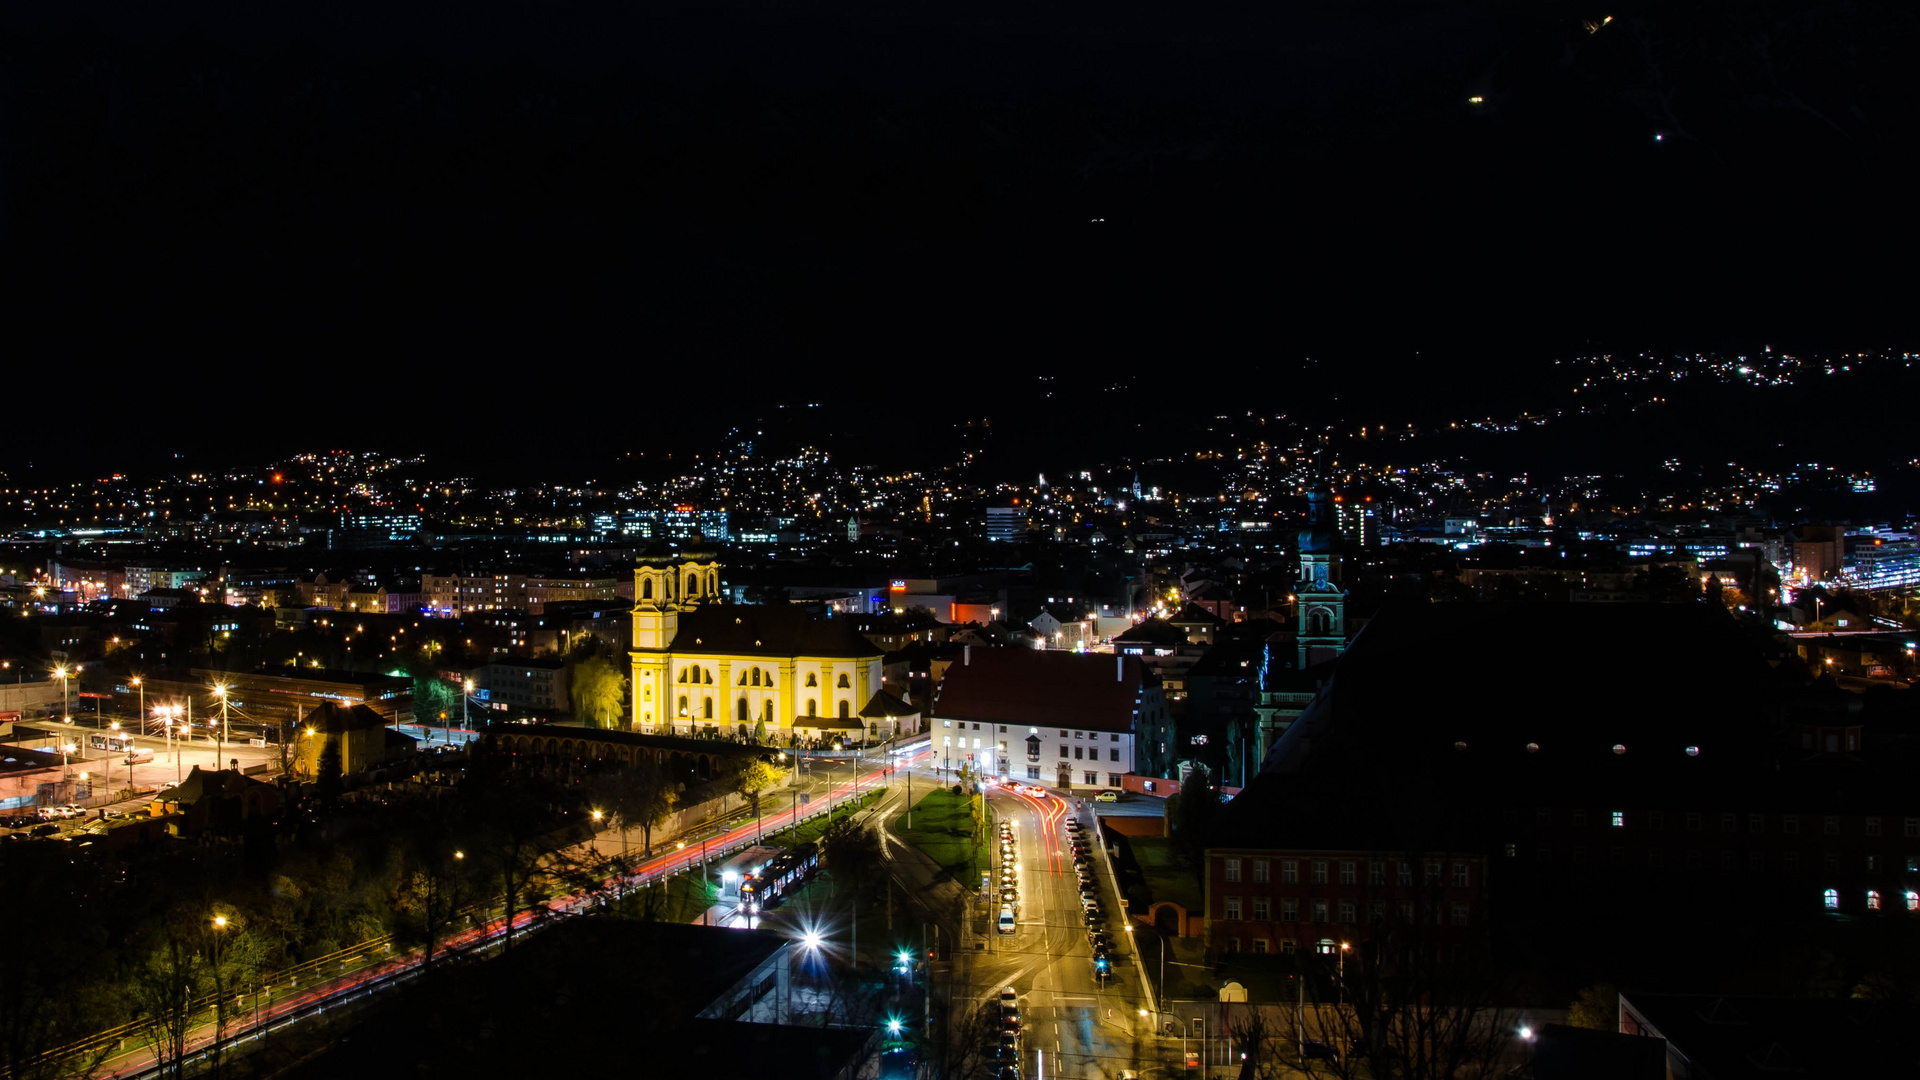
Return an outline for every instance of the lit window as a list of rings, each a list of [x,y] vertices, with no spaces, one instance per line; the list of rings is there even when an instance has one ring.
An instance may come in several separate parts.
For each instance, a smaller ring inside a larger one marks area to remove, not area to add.
[[[1881,907],[1881,900],[1880,893],[1876,890],[1868,890],[1866,894],[1867,910],[1878,911]]]
[[[1239,882],[1241,878],[1241,860],[1237,858],[1226,858],[1224,862],[1224,880],[1230,883]]]
[[[1839,895],[1837,889],[1828,889],[1823,892],[1824,907],[1828,910],[1838,910],[1839,906]]]
[[[1908,911],[1920,911],[1920,893],[1910,890],[1905,893],[1906,906]]]
[[[1616,810],[1611,812],[1611,823],[1612,827],[1619,828],[1624,827],[1625,823],[1623,811]]]

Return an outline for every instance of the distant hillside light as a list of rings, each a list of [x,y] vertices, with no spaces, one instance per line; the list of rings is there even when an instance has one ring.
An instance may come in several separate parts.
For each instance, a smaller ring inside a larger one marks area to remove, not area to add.
[[[1700,753],[1700,747],[1693,745],[1685,747],[1685,754],[1690,757],[1697,757]]]
[[[1623,755],[1626,751],[1624,744],[1615,744],[1612,748],[1613,753],[1617,755]]]
[[[1526,746],[1526,751],[1529,753],[1538,753],[1540,749],[1540,745],[1536,742],[1529,742]]]
[[[1464,741],[1456,741],[1453,748],[1457,751],[1464,751],[1467,747],[1467,743]]]

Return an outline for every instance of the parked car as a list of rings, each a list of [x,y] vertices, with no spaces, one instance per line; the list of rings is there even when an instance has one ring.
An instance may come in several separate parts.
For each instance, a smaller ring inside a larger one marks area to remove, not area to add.
[[[1121,793],[1116,790],[1109,789],[1103,790],[1096,794],[1095,800],[1099,802],[1111,803],[1119,801]]]

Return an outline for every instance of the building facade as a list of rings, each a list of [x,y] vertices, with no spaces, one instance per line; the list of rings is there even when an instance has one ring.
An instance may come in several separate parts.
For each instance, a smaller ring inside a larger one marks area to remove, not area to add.
[[[867,728],[860,714],[882,689],[882,650],[863,638],[851,623],[837,619],[815,620],[791,605],[745,605],[721,603],[720,564],[710,551],[694,550],[643,554],[635,571],[632,643],[632,721],[636,730],[647,733],[752,736],[758,728],[773,742],[819,740],[843,734],[856,738]]]
[[[1157,680],[1136,657],[1068,653],[1063,651],[967,646],[942,680],[929,716],[933,750],[944,768],[968,766],[989,776],[1036,781],[1068,789],[1122,787],[1128,774],[1140,771],[1138,755],[1146,745],[1137,735],[1164,721],[1167,703]]]

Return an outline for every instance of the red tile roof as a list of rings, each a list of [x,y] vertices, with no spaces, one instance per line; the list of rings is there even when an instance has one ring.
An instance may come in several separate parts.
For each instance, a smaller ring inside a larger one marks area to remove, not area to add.
[[[990,648],[973,646],[948,669],[937,692],[931,715],[936,718],[1028,726],[1123,732],[1131,732],[1145,672],[1138,658],[1021,648]]]

